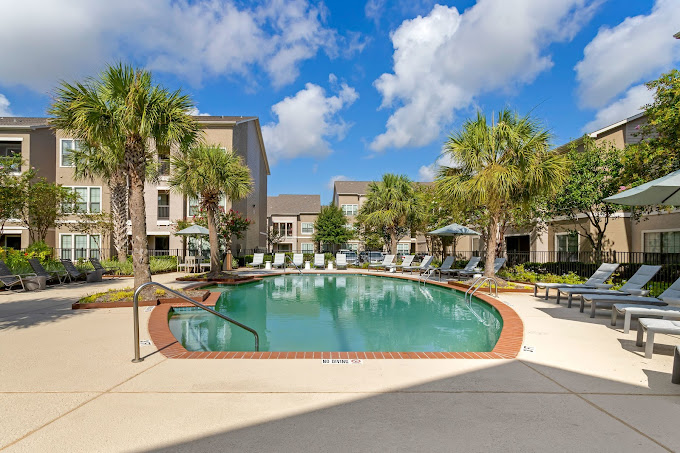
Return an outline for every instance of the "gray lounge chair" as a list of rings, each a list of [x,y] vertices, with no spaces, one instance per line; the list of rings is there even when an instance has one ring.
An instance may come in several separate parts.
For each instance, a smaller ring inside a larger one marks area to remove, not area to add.
[[[78,270],[70,259],[62,259],[60,260],[64,268],[67,273],[70,282],[77,280],[81,278],[87,280],[90,275],[97,271],[92,271],[82,272]]]
[[[253,256],[253,260],[251,263],[247,263],[245,267],[251,267],[255,268],[256,267],[261,268],[264,264],[264,253],[255,253]]]
[[[408,271],[411,273],[416,270],[420,273],[421,273],[430,269],[430,265],[433,259],[433,256],[425,256],[418,266],[413,266],[415,265],[403,267],[403,271]]]
[[[325,268],[325,255],[320,253],[318,253],[314,255],[314,267],[317,268]]]
[[[98,258],[94,258],[92,257],[88,259],[93,266],[95,271],[99,271],[102,275],[115,275],[116,268],[106,267],[103,266]]]
[[[646,296],[650,292],[642,289],[661,268],[662,266],[642,265],[630,279],[618,290],[590,288],[557,288],[557,303],[560,304],[560,296],[563,294],[568,296],[568,307],[571,308],[572,302],[572,298],[574,294],[598,294],[616,296],[634,295],[639,296]]]
[[[680,321],[660,319],[640,318],[639,322],[636,342],[636,346],[643,346],[644,331],[647,331],[647,340],[645,346],[645,358],[651,359],[653,354],[654,338],[655,333],[658,333],[672,335],[680,335]]]
[[[622,314],[624,317],[623,333],[629,334],[631,321],[633,316],[638,317],[657,317],[680,319],[680,301],[673,302],[672,298],[667,298],[663,301],[670,304],[667,306],[628,304],[624,304],[618,303],[613,305],[612,310],[612,318],[611,325],[616,326],[618,314]]]
[[[586,303],[591,304],[590,317],[594,319],[597,308],[610,308],[615,304],[644,305],[665,306],[669,304],[664,299],[676,300],[680,301],[680,278],[673,283],[673,284],[657,297],[658,298],[632,295],[628,296],[616,296],[600,294],[592,294],[594,295],[585,294],[581,295],[581,300],[580,311],[583,312]]]
[[[374,269],[384,268],[388,268],[393,262],[395,258],[395,255],[386,255],[384,258],[382,263],[378,264],[371,264],[369,265],[369,269],[376,268]]]
[[[538,282],[534,284],[534,296],[537,297],[537,292],[539,288],[545,288],[545,299],[547,300],[549,296],[549,289],[568,288],[582,288],[607,289],[611,287],[612,285],[605,284],[605,281],[610,278],[614,271],[619,267],[619,263],[603,263],[587,281],[581,284],[548,283],[542,282]]]
[[[477,267],[481,259],[480,257],[472,257],[468,262],[463,269],[452,269],[446,270],[442,269],[441,273],[447,274],[451,274],[452,276],[457,275],[461,273],[465,273],[465,275],[473,275],[482,271]]]
[[[504,258],[496,258],[494,261],[494,269],[493,271],[494,275],[504,266],[507,260],[507,259],[503,257]],[[478,273],[479,273],[483,272],[479,270],[475,270],[471,271],[462,271],[458,273],[461,276],[468,276],[468,277]]]
[[[12,288],[16,286],[21,286],[22,290],[27,291],[26,283],[31,283],[38,285],[37,275],[35,273],[15,274],[7,267],[3,260],[0,260],[0,283],[10,291],[14,291]]]
[[[64,283],[68,275],[66,271],[48,271],[45,269],[37,258],[32,258],[27,260],[28,261],[36,275],[39,276],[45,277],[46,282],[54,281],[59,284]]]
[[[403,266],[407,266],[407,267],[411,265],[415,257],[415,255],[406,255],[400,264],[393,263],[386,266],[386,269],[395,269],[395,270],[405,267]]]
[[[341,253],[337,253],[336,256],[336,268],[339,269],[347,269],[347,264],[346,255]]]
[[[440,267],[433,269],[434,273],[439,273],[439,278],[440,282],[441,280],[442,273],[446,273],[452,271],[451,267],[455,261],[455,257],[453,256],[447,256],[440,266]]]

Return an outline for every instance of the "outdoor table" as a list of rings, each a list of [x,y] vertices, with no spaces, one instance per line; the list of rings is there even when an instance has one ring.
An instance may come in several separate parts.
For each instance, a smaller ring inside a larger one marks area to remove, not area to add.
[[[102,280],[103,271],[99,270],[94,270],[96,271],[89,272],[86,277],[86,281],[89,283],[94,282],[101,282]]]
[[[271,261],[265,261],[265,265],[264,269],[266,270],[270,270],[272,269],[271,265]]]
[[[47,279],[45,276],[37,276],[24,279],[24,286],[26,291],[38,290],[38,289],[42,290],[46,289],[46,285]]]
[[[311,268],[310,261],[305,261],[305,264],[304,269],[307,270],[311,270]]]

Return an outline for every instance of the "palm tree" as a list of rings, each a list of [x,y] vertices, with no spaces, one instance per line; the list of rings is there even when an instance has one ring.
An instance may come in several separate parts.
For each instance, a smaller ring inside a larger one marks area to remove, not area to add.
[[[420,204],[416,202],[416,190],[413,182],[406,175],[384,174],[381,181],[369,183],[367,197],[361,208],[359,215],[360,223],[383,230],[389,238],[390,252],[395,254],[399,236],[405,234],[410,227],[416,224],[416,219],[422,215]]]
[[[216,217],[220,204],[220,200],[226,197],[234,201],[245,197],[252,191],[252,181],[249,168],[242,161],[232,150],[226,150],[218,145],[199,145],[171,157],[172,173],[169,183],[172,188],[191,198],[199,200],[201,209],[206,211],[209,234],[210,249],[211,275],[217,275],[220,269],[219,246]]]
[[[123,143],[123,163],[129,183],[129,200],[132,235],[134,282],[136,287],[151,280],[149,263],[144,192],[148,164],[152,157],[152,146],[176,146],[187,148],[197,141],[199,128],[196,123],[187,113],[193,105],[189,97],[178,91],[171,92],[160,86],[152,84],[152,77],[149,71],[119,64],[107,68],[98,79],[88,78],[85,82],[72,84],[62,81],[49,112],[53,117],[50,122],[54,127],[83,140],[93,147],[104,147],[113,143]]]
[[[507,109],[499,112],[496,123],[489,125],[486,118],[480,112],[474,120],[467,119],[460,131],[451,135],[445,145],[444,152],[455,165],[441,168],[436,181],[437,187],[443,199],[448,198],[482,210],[484,214],[481,218],[487,223],[485,276],[493,276],[493,263],[495,259],[499,223],[503,215],[515,208],[528,205],[540,197],[546,197],[556,193],[566,181],[568,170],[568,162],[565,156],[549,151],[550,134],[528,115],[522,117]]]
[[[97,147],[93,147],[85,144],[78,149],[71,150],[71,159],[74,165],[76,179],[90,179],[101,178],[107,183],[111,196],[111,215],[113,222],[113,241],[119,263],[127,260],[127,246],[128,188],[125,163],[124,162],[124,143],[119,142]]]

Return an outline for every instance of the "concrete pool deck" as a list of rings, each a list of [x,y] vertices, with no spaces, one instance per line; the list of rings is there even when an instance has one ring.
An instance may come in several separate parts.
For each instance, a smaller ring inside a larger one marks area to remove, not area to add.
[[[607,310],[592,319],[573,308],[524,294],[501,294],[499,299],[514,308],[524,322],[524,346],[533,347],[533,352],[520,352],[518,359],[434,360],[365,360],[361,365],[322,365],[320,360],[168,360],[152,346],[142,346],[143,363],[132,364],[132,309],[70,310],[70,305],[80,297],[103,288],[130,286],[131,278],[99,283],[61,287],[39,292],[0,295],[0,451],[227,451],[430,451],[434,450],[507,451],[680,451],[680,386],[670,383],[673,347],[679,338],[663,335],[657,336],[653,359],[645,359],[643,349],[635,346],[635,331],[624,336],[621,325],[611,328]],[[191,283],[173,281],[179,274],[166,274],[154,279],[180,288]],[[150,313],[141,308],[141,339],[149,339],[147,324]]]

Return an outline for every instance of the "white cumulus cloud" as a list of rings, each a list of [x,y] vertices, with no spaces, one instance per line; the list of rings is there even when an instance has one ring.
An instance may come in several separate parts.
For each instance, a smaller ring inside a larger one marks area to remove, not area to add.
[[[633,84],[641,82],[648,78],[656,78],[660,72],[672,66],[674,62],[680,61],[680,43],[672,37],[680,30],[680,3],[676,0],[657,0],[650,14],[629,17],[615,27],[602,27],[596,36],[584,49],[584,57],[575,67],[579,84],[579,97],[584,107],[599,108],[605,105]]]
[[[429,165],[424,165],[419,168],[418,177],[418,181],[423,182],[429,182],[434,181],[440,168],[444,166],[445,167],[449,167],[454,166],[453,162],[450,158],[448,154],[442,154],[437,158],[435,162]]]
[[[193,107],[187,111],[188,114],[192,116],[209,116],[212,114],[205,112],[200,112],[198,108],[197,107]]]
[[[600,110],[596,114],[595,119],[585,125],[582,130],[583,133],[589,133],[618,122],[636,114],[640,113],[643,106],[653,101],[653,92],[648,89],[645,85],[638,85],[629,89],[623,97]]]
[[[477,95],[496,90],[510,90],[519,85],[533,81],[538,74],[553,65],[547,50],[550,43],[570,39],[591,16],[599,1],[577,0],[519,0],[510,2],[506,0],[479,0],[476,4],[461,14],[456,8],[436,5],[427,16],[420,16],[403,22],[392,35],[394,50],[393,73],[383,74],[373,83],[382,96],[382,108],[397,108],[388,119],[385,132],[377,136],[369,146],[377,152],[390,147],[406,147],[423,146],[438,138],[443,127],[453,121],[454,111],[471,107]]]
[[[13,116],[13,114],[11,111],[10,106],[10,102],[7,98],[7,97],[0,93],[0,117]]]
[[[333,151],[327,139],[332,138],[342,140],[351,125],[345,122],[338,114],[340,110],[350,105],[359,97],[355,89],[343,83],[337,87],[337,94],[330,96],[326,96],[325,90],[319,86],[308,82],[304,88],[291,97],[287,97],[273,106],[272,110],[278,121],[262,126],[263,137],[270,161],[275,162],[279,159],[288,159],[305,156],[310,157],[325,157]]]
[[[346,181],[350,179],[346,176],[342,175],[334,175],[336,176],[332,176],[327,184],[327,188],[330,190],[334,190],[334,183],[337,181]]]
[[[272,84],[277,87],[290,83],[298,77],[300,63],[315,56],[321,49],[332,57],[340,54],[338,49],[357,39],[355,35],[343,36],[325,24],[326,11],[323,4],[313,4],[305,0],[266,0],[257,4],[245,3],[234,0],[115,0],[64,0],[57,2],[50,0],[34,0],[27,2],[12,2],[12,7],[3,9],[3,25],[0,29],[0,42],[22,44],[3,47],[3,63],[0,67],[0,82],[4,85],[22,85],[40,92],[53,88],[59,79],[69,80],[91,74],[107,63],[120,59],[134,61],[151,69],[177,75],[197,85],[205,78],[220,76],[251,76],[257,69],[267,74]],[[354,44],[355,51],[362,50]]]

